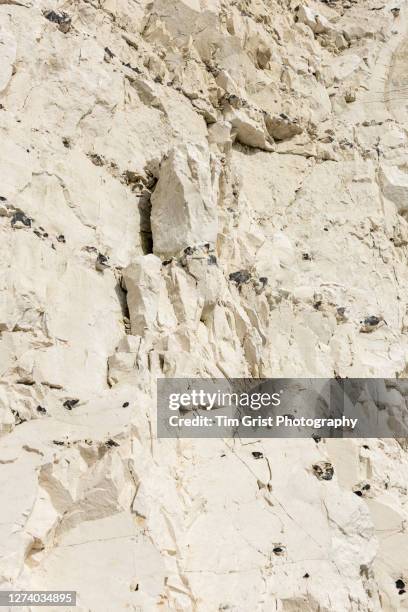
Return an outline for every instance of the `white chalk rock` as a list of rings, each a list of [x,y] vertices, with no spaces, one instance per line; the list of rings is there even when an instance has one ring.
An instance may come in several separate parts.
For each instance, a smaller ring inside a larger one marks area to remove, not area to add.
[[[217,192],[216,185],[218,173],[209,153],[204,147],[191,145],[179,145],[172,150],[161,166],[159,180],[151,199],[152,204],[151,223],[153,239],[153,249],[155,254],[161,257],[169,257],[179,254],[185,247],[208,243],[215,245],[217,233],[217,224],[216,201]]]
[[[333,28],[328,20],[322,15],[318,12],[311,8],[307,6],[300,6],[297,14],[299,22],[303,23],[309,26],[315,34],[320,34],[328,32],[334,29]]]
[[[176,321],[173,309],[168,296],[164,280],[161,275],[161,262],[159,258],[152,254],[137,258],[136,262],[125,269],[123,276],[127,291],[127,299],[130,315],[132,334],[143,336],[148,329],[175,326]]]
[[[397,209],[400,214],[406,214],[408,211],[408,173],[395,166],[382,165],[380,174],[382,189],[384,196],[390,200],[396,205]]]

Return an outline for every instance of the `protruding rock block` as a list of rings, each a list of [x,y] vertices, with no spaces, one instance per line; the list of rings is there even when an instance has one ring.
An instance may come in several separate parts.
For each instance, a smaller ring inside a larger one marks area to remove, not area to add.
[[[143,336],[146,331],[155,328],[171,327],[176,322],[173,310],[169,300],[164,280],[161,274],[161,260],[155,256],[151,254],[138,257],[134,264],[125,269],[123,276],[127,291],[127,299],[130,316],[132,334]]]
[[[214,246],[217,236],[216,185],[218,172],[208,150],[201,146],[195,146],[188,144],[175,147],[161,165],[159,180],[151,199],[152,204],[151,223],[153,239],[153,252],[160,257],[168,257],[178,255],[185,247],[208,243]]]
[[[393,202],[396,206],[399,214],[404,215],[408,214],[408,174],[395,166],[382,165],[380,175],[382,190],[385,197]]]

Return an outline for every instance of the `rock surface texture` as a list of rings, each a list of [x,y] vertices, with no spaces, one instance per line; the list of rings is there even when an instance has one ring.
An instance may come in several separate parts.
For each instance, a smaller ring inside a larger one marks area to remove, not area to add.
[[[0,589],[77,589],[78,612],[161,611],[297,612],[396,611],[408,609],[408,460],[408,444],[393,440],[156,440],[155,387],[156,377],[192,376],[209,377],[406,377],[408,372],[408,2],[404,0],[87,0],[5,0],[0,3],[0,486]],[[361,327],[369,316],[388,323]]]

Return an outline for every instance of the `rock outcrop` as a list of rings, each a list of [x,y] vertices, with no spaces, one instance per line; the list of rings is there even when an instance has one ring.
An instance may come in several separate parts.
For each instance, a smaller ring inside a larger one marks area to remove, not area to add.
[[[159,179],[151,199],[151,223],[154,254],[164,258],[174,256],[179,254],[186,248],[208,243],[214,247],[217,239],[217,190],[216,186],[219,173],[211,159],[208,148],[186,145],[175,147],[161,164]]]
[[[0,477],[3,500],[0,511],[0,589],[77,589],[77,611],[144,610],[326,612],[400,610],[408,608],[407,445],[405,440],[169,440],[156,438],[156,379],[162,377],[408,377],[407,192],[408,145],[407,76],[408,54],[407,2],[368,0],[148,0],[54,3],[11,0],[0,4],[0,261]]]

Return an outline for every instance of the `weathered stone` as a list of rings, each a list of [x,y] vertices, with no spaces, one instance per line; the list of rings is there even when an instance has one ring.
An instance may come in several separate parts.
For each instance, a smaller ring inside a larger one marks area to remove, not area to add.
[[[381,182],[384,195],[395,204],[398,212],[402,215],[406,215],[408,212],[408,172],[395,166],[382,165],[381,170]]]
[[[180,145],[173,149],[165,160],[161,164],[159,180],[151,199],[152,204],[151,221],[154,253],[161,257],[167,257],[179,254],[185,247],[208,242],[214,246],[217,235],[217,217],[216,208],[218,171],[208,151],[201,147],[189,145]]]
[[[244,378],[236,389],[248,389],[248,378],[388,378],[378,396],[392,403],[395,420],[407,402],[403,384],[408,372],[407,169],[408,114],[404,99],[407,68],[407,19],[405,2],[385,6],[373,0],[292,2],[247,0],[155,0],[151,3],[108,0],[58,6],[4,0],[0,17],[0,172],[0,486],[5,501],[0,508],[0,580],[2,589],[78,590],[77,610],[252,611],[392,611],[404,608],[407,582],[407,443],[402,439],[326,439],[317,431],[311,439],[156,439],[156,387],[160,377],[200,377]],[[297,387],[289,400],[288,414],[302,414],[304,403]],[[401,394],[391,383],[397,375]]]

